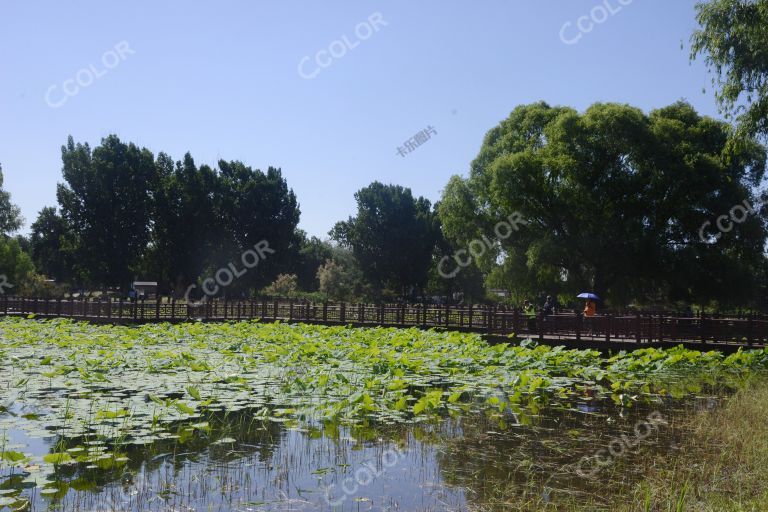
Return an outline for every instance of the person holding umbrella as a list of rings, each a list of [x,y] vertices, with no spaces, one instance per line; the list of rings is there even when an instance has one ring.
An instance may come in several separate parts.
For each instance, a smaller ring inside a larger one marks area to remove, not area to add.
[[[585,305],[583,312],[584,316],[589,319],[588,324],[590,329],[591,335],[594,335],[594,318],[596,314],[596,301],[601,300],[598,296],[592,293],[586,292],[578,295],[577,298],[582,298],[586,300]]]
[[[583,312],[586,317],[594,317],[596,313],[596,301],[601,300],[598,296],[592,293],[585,292],[578,295],[577,298],[581,298],[586,299],[584,310]]]

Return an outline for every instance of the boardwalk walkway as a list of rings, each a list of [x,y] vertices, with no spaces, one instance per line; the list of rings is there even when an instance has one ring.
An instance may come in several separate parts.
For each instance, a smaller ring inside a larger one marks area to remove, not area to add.
[[[338,325],[438,328],[483,334],[492,340],[498,341],[514,334],[549,344],[585,347],[637,348],[643,346],[659,346],[682,343],[692,347],[733,350],[739,347],[764,347],[768,342],[768,317],[763,315],[728,317],[700,315],[684,316],[669,314],[612,314],[586,318],[579,314],[565,313],[528,319],[519,310],[490,307],[383,304],[377,305],[261,299],[230,301],[212,301],[196,305],[173,301],[144,301],[24,298],[4,296],[0,300],[0,316],[33,316],[41,318],[59,317],[120,324],[158,322],[251,320],[298,322]]]

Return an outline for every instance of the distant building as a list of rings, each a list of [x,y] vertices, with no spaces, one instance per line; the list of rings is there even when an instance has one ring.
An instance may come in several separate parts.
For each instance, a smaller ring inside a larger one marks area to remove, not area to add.
[[[132,290],[135,290],[136,298],[143,299],[148,299],[155,298],[157,294],[158,283],[150,281],[134,281],[132,284]]]

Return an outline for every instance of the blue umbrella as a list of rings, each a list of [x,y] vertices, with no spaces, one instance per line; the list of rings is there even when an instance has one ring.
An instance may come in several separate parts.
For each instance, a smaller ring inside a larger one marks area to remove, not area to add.
[[[577,298],[587,299],[594,300],[600,300],[599,296],[596,295],[592,293],[585,293],[578,294]]]

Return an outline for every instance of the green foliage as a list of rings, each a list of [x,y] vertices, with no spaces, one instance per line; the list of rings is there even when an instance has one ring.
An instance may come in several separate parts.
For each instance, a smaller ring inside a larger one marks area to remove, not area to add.
[[[264,294],[272,296],[291,297],[295,295],[298,290],[298,277],[294,274],[279,274],[273,283],[266,287],[263,291]]]
[[[3,189],[3,179],[2,166],[0,166],[0,236],[7,236],[21,228],[23,221],[19,208],[11,202],[11,198],[9,193]]]
[[[0,236],[0,277],[0,294],[19,294],[23,292],[25,288],[32,284],[36,278],[34,266],[30,258],[21,248],[17,240]],[[6,283],[11,286],[2,286]]]
[[[724,113],[732,118],[737,118],[744,133],[768,137],[768,29],[768,0],[710,0],[697,4],[697,20],[700,27],[692,36],[691,59],[703,55],[714,75],[713,84],[718,87],[717,98]]]
[[[474,261],[483,271],[494,276],[494,285],[527,293],[577,293],[589,288],[616,304],[665,300],[747,302],[755,297],[755,276],[763,265],[762,248],[767,234],[763,217],[753,215],[715,242],[700,239],[701,226],[746,200],[754,203],[755,189],[765,173],[765,149],[752,140],[732,138],[731,126],[697,114],[691,106],[682,102],[646,114],[627,105],[595,104],[582,114],[568,108],[539,103],[516,108],[500,125],[489,131],[467,179],[452,177],[438,206],[445,234],[454,245],[464,247],[483,236],[496,241],[493,249]],[[494,226],[517,212],[528,222],[506,239],[494,236]]]
[[[317,276],[320,285],[319,289],[324,299],[328,299],[340,301],[356,301],[365,300],[373,295],[352,254],[347,249],[336,247],[332,253],[332,258],[327,260],[317,271]]]
[[[32,224],[30,241],[31,255],[38,271],[43,274],[58,281],[64,281],[72,279],[72,270],[74,266],[72,248],[66,244],[73,238],[67,230],[67,226],[64,220],[57,212],[56,208],[50,207],[45,207],[40,212],[36,221]]]
[[[425,286],[439,234],[439,225],[428,200],[421,197],[415,200],[409,188],[375,182],[356,193],[357,215],[337,224],[330,233],[332,238],[344,246],[351,248],[356,261],[367,280],[377,289],[388,287],[401,295],[421,289]]]
[[[75,144],[71,136],[62,150],[64,184],[59,185],[57,196],[61,213],[52,208],[44,208],[32,228],[32,252],[41,269],[49,276],[82,284],[124,288],[137,276],[151,277],[159,282],[161,292],[175,291],[182,296],[189,286],[212,276],[220,269],[232,265],[242,270],[242,253],[265,241],[272,252],[258,261],[258,267],[244,273],[221,293],[236,293],[263,287],[294,263],[302,242],[296,230],[300,214],[295,196],[278,169],[270,167],[266,172],[252,169],[240,162],[219,160],[217,170],[206,166],[197,167],[190,154],[177,163],[161,152],[156,159],[149,150],[122,142],[112,134],[93,150],[86,144]]]
[[[152,154],[149,150],[121,142],[117,136],[111,135],[92,151],[88,144],[76,144],[70,136],[67,145],[62,147],[63,175],[65,183],[58,185],[57,196],[63,218],[71,237],[66,246],[71,248],[76,275],[86,282],[108,286],[125,286],[132,280],[149,241],[153,190],[157,183],[157,175]]]

